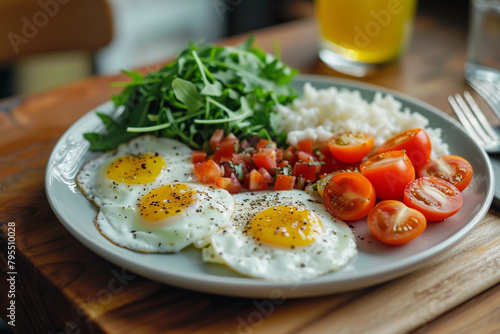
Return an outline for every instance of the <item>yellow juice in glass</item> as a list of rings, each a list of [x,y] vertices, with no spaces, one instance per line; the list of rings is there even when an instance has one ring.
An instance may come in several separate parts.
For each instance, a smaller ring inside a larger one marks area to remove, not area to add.
[[[321,42],[320,56],[326,63],[324,54],[330,52],[330,57],[342,58],[345,62],[362,63],[370,65],[387,63],[398,59],[404,49],[410,33],[417,0],[315,0],[316,14],[318,19]]]

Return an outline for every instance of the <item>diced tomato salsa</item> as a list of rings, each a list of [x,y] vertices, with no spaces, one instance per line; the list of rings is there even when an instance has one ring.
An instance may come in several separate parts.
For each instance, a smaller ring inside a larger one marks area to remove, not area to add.
[[[326,149],[314,149],[312,139],[306,139],[299,142],[297,147],[289,146],[284,149],[278,148],[275,142],[267,139],[259,138],[249,138],[241,141],[231,133],[225,136],[222,130],[216,130],[209,142],[212,151],[208,154],[203,151],[193,151],[193,160],[196,174],[203,183],[214,183],[219,187],[226,189],[231,193],[247,190],[254,191],[272,189],[277,190],[304,189],[306,185],[318,180],[327,173],[352,167],[358,167],[360,164],[346,164],[339,161]]]

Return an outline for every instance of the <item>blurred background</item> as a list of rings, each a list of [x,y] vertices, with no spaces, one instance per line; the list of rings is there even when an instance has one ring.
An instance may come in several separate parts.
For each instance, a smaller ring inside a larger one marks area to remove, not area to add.
[[[176,52],[186,47],[188,41],[200,41],[209,42],[233,35],[293,20],[314,16],[313,0],[140,0],[108,0],[111,28],[106,37],[95,29],[101,29],[107,18],[98,16],[92,5],[98,6],[104,0],[38,0],[0,0],[0,31],[5,43],[0,45],[0,98],[17,94],[36,93],[84,78],[94,74],[114,74],[123,69],[130,69],[161,62],[174,56]],[[459,29],[466,29],[468,17],[468,0],[419,0],[418,13],[424,11],[436,16]],[[1,58],[2,52],[13,45],[18,49],[33,47],[28,54],[18,53]],[[66,37],[66,45],[55,47],[64,51],[37,51],[50,48],[53,44],[62,43]],[[24,13],[23,3],[30,3],[31,11]],[[42,40],[46,34],[49,42]],[[39,41],[45,45],[35,45]]]

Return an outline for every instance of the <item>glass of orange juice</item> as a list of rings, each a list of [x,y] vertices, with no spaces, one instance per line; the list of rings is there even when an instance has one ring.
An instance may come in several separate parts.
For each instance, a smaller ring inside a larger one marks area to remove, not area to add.
[[[340,72],[359,77],[368,75],[384,65],[397,61],[404,51],[410,35],[417,0],[315,0],[315,6],[320,32],[320,48],[319,55],[323,62],[332,68]]]

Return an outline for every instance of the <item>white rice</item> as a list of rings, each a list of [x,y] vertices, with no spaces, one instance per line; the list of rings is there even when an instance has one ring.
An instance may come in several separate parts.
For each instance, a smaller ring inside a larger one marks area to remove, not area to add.
[[[438,157],[449,154],[448,144],[441,140],[442,129],[428,127],[430,121],[419,113],[410,111],[408,107],[402,110],[402,104],[394,99],[392,95],[388,94],[384,96],[381,92],[377,92],[372,103],[362,99],[359,91],[353,91],[331,87],[327,89],[316,89],[309,83],[305,83],[304,88],[304,94],[302,98],[297,98],[292,105],[284,106],[278,106],[277,110],[282,119],[281,129],[289,133],[287,139],[290,145],[296,145],[300,140],[311,137],[316,144],[326,141],[335,134],[347,131],[360,131],[369,133],[375,136],[375,145],[381,145],[389,138],[405,130],[415,128],[424,128],[431,141],[433,150],[432,157]]]

